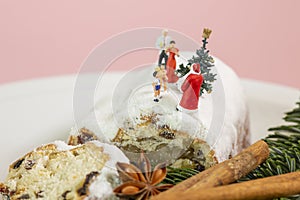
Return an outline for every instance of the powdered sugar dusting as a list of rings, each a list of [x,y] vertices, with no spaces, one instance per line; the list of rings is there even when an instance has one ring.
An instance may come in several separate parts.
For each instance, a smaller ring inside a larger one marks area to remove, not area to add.
[[[145,83],[142,87],[130,88],[131,94],[118,94],[111,90],[107,93],[103,94],[102,90],[99,91],[101,97],[98,102],[93,113],[79,124],[78,128],[85,127],[96,133],[102,142],[110,142],[115,136],[120,127],[127,127],[124,123],[128,120],[135,124],[141,123],[140,114],[146,115],[154,113],[158,114],[159,121],[157,123],[161,125],[165,124],[169,125],[172,129],[186,132],[196,137],[206,140],[211,147],[215,150],[218,161],[222,161],[227,159],[229,155],[233,155],[240,151],[242,146],[238,138],[242,138],[246,133],[240,130],[246,130],[242,127],[248,127],[247,118],[248,111],[242,87],[238,78],[231,68],[218,59],[214,57],[215,61],[215,67],[218,72],[216,83],[222,81],[225,97],[218,101],[224,101],[225,106],[224,111],[225,112],[224,119],[217,123],[223,123],[221,129],[214,130],[214,125],[213,116],[215,113],[212,96],[211,94],[204,94],[199,100],[199,111],[192,114],[187,114],[179,112],[175,110],[177,104],[182,95],[178,88],[184,79],[179,79],[178,85],[171,85],[171,90],[167,93],[162,92],[162,98],[158,103],[153,101],[153,91],[151,83]],[[118,101],[122,95],[128,95],[128,102],[121,101],[117,108],[113,108],[112,102],[113,94]],[[152,76],[155,65],[153,67],[138,73],[135,77],[147,77]],[[111,79],[107,80],[107,87],[117,83],[122,79],[122,74]],[[182,55],[187,58],[191,57],[193,53],[189,52],[181,52]],[[218,88],[214,88],[212,93],[219,93]],[[178,60],[179,64],[183,60]],[[96,113],[96,120],[94,117]]]
[[[72,146],[67,144],[63,141],[54,141],[53,144],[56,145],[58,151],[67,151],[75,148],[77,146]]]
[[[85,199],[87,200],[91,200],[97,198],[101,199],[105,199],[109,197],[114,194],[113,191],[114,185],[118,183],[117,175],[116,171],[106,167],[104,167],[101,172],[99,176],[96,179],[89,187],[89,191],[90,195],[86,198]]]

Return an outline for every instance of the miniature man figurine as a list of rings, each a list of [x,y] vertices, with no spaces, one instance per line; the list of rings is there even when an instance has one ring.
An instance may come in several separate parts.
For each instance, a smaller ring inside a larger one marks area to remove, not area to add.
[[[181,87],[181,89],[183,92],[183,94],[180,102],[176,109],[183,112],[190,113],[198,110],[198,103],[200,95],[200,91],[203,81],[203,76],[201,75],[201,71],[200,64],[196,63],[192,65],[191,72],[188,76],[184,82]]]
[[[175,41],[171,41],[170,44],[170,45],[166,50],[166,52],[169,52],[169,57],[167,63],[167,69],[168,83],[175,83],[177,82],[179,78],[178,77],[175,73],[176,67],[176,62],[175,55],[179,56],[179,49],[175,47]]]
[[[157,71],[157,77],[160,81],[160,82],[164,89],[164,92],[168,91],[167,90],[167,83],[168,79],[165,68],[165,64],[161,64],[161,67],[157,66],[159,67],[156,67],[155,71]]]
[[[169,30],[165,29],[162,31],[162,35],[157,39],[156,44],[156,48],[160,49],[159,59],[158,62],[158,66],[161,66],[162,62],[163,58],[164,60],[164,62],[167,63],[168,57],[168,56],[165,50],[166,50],[167,47],[171,40],[171,39],[168,35],[168,31]]]
[[[154,100],[155,102],[159,102],[160,94],[161,85],[160,80],[158,77],[158,73],[156,70],[153,74],[153,77],[155,77],[155,79],[153,83],[152,84],[154,92]]]

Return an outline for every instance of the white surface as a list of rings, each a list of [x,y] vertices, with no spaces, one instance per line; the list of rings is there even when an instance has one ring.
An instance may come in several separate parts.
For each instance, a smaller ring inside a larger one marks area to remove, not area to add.
[[[0,86],[0,125],[1,135],[0,144],[1,148],[0,155],[0,180],[3,180],[7,173],[8,165],[26,153],[41,144],[50,142],[59,139],[67,139],[67,134],[74,123],[73,116],[72,99],[75,76],[66,76],[62,77],[57,77],[20,82]],[[295,106],[295,102],[299,99],[300,93],[299,89],[295,89],[287,87],[271,84],[248,80],[244,80],[243,83],[246,93],[250,110],[252,141],[259,139],[267,134],[267,129],[271,126],[277,125],[282,123],[283,112],[291,110]],[[112,76],[120,76],[117,74],[112,74]]]

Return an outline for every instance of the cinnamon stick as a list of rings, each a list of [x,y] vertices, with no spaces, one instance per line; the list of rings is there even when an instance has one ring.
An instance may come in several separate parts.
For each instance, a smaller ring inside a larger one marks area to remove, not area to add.
[[[203,199],[226,200],[246,200],[253,199],[257,200],[262,199],[271,199],[283,197],[287,197],[293,195],[300,194],[300,172],[294,172],[290,173],[281,175],[258,179],[250,181],[223,186],[199,190],[200,191],[192,191],[192,190],[185,192],[180,195],[180,200],[199,200]],[[168,199],[175,199],[178,195],[174,196],[169,196]]]
[[[245,149],[237,155],[230,159],[216,165],[188,179],[178,184],[172,188],[152,198],[156,200],[161,199],[168,199],[170,195],[177,195],[187,190],[196,191],[202,188],[206,189],[212,187],[229,184],[239,179],[247,174],[257,167],[260,164],[266,160],[269,155],[269,150],[268,146],[264,141],[260,140],[252,145]]]

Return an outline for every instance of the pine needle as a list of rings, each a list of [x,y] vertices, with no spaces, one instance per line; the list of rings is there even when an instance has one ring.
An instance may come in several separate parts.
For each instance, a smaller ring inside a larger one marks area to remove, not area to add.
[[[286,115],[283,119],[290,125],[284,125],[268,129],[275,132],[267,136],[264,140],[269,145],[270,151],[270,155],[268,159],[245,177],[238,181],[245,181],[272,176],[283,174],[296,171],[300,171],[300,101],[296,103],[297,107],[291,111],[286,113]],[[200,172],[194,169],[184,168],[177,168],[167,167],[168,171],[166,179],[162,182],[166,183],[177,184],[185,180]],[[282,199],[290,200],[295,200],[300,198],[300,194],[295,196],[286,198],[279,198]]]
[[[268,129],[271,131],[275,131],[274,133],[267,136],[264,140],[268,143],[270,150],[270,155],[268,159],[245,177],[239,181],[245,181],[260,178],[288,173],[300,170],[300,102],[296,102],[297,107],[291,111],[286,113],[286,115],[283,119],[290,125],[284,125]],[[300,193],[298,196],[289,197],[283,199],[296,199],[300,197]]]

